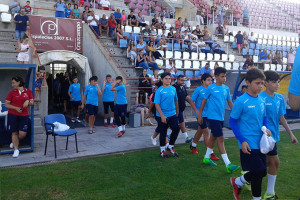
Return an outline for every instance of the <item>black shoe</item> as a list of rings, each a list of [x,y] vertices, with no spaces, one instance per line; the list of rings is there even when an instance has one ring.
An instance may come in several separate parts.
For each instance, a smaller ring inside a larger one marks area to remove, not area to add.
[[[177,153],[174,148],[173,146],[170,150],[167,146],[167,150],[170,151],[171,154],[175,157],[179,157],[178,153]]]

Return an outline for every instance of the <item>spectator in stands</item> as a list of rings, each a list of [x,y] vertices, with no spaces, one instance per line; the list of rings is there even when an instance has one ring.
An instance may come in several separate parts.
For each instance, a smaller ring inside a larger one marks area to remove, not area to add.
[[[159,69],[158,65],[157,64],[154,55],[153,57],[153,53],[154,52],[150,51],[148,53],[148,63],[149,67],[153,69],[153,70],[158,69]],[[157,53],[159,53],[158,51]]]
[[[204,14],[202,8],[203,7],[199,7],[197,10],[196,15],[196,17],[195,22],[196,20],[198,25],[204,24],[204,18],[203,20]]]
[[[26,1],[26,5],[22,8],[25,8],[25,11],[26,15],[31,15],[32,11],[32,7],[30,5],[30,1]]]
[[[271,64],[272,64],[272,60],[274,59],[273,49],[272,51],[271,49],[267,57],[266,63]]]
[[[94,11],[90,11],[90,16],[88,16],[87,21],[87,22],[89,25],[89,26],[95,35],[96,35],[97,39],[99,39],[100,32],[99,29],[98,25],[99,21],[99,17],[94,14]]]
[[[71,16],[70,16],[73,11],[72,11],[71,7],[71,3],[68,3],[67,6],[64,11],[65,11],[65,18],[71,18]]]
[[[181,25],[182,18],[180,16],[175,22],[175,30],[180,29]]]
[[[101,0],[100,3],[102,7],[103,10],[109,10],[110,4],[111,3],[107,0]]]
[[[175,28],[171,27],[167,37],[168,38],[168,42],[171,43],[172,43],[172,39],[176,38],[175,37],[174,33],[174,29]]]
[[[137,51],[140,52],[141,50],[143,54],[146,54],[146,43],[143,42],[143,38],[141,38],[143,37],[139,38],[139,42],[136,47],[137,47]]]
[[[129,26],[138,26],[137,22],[136,17],[133,12],[132,10],[130,13],[131,14],[127,16],[129,17],[127,17]]]
[[[212,14],[217,13],[218,7],[217,8],[216,3],[213,3],[213,6],[211,6],[211,12]]]
[[[114,11],[114,16],[116,21],[117,21],[118,24],[122,22],[122,13],[121,15],[120,10],[119,7],[115,13]]]
[[[193,30],[191,34],[190,33],[190,38],[191,42],[194,38],[197,39],[198,39],[197,35],[196,30]]]
[[[205,33],[205,35],[203,37],[203,41],[207,42],[211,42],[212,39],[211,38],[209,35],[209,33]]]
[[[192,52],[197,52],[198,45],[197,40],[197,38],[193,38],[192,40],[191,47]]]
[[[162,35],[160,40],[159,41],[160,50],[167,51],[168,49],[167,42],[165,38],[165,35]]]
[[[113,40],[115,37],[115,30],[117,23],[117,21],[116,21],[114,16],[112,12],[108,20],[109,32],[109,36],[112,36]]]
[[[12,14],[19,13],[21,8],[20,3],[18,0],[15,0],[9,4],[9,9]]]
[[[181,25],[184,26],[186,23],[186,27],[189,27],[190,25],[186,17],[185,19],[182,23]]]
[[[243,46],[243,34],[242,36],[241,31],[238,31],[238,32],[235,37],[235,41],[237,45],[239,55],[241,55],[241,50]]]
[[[148,97],[148,93],[144,93],[146,92],[144,90],[140,90],[137,94],[136,92],[135,108],[135,112],[137,113],[141,113],[141,125],[142,127],[145,126],[145,122],[144,124],[145,118],[145,114],[147,120],[150,116],[149,115],[148,108],[147,108],[149,104]]]
[[[242,11],[240,10],[239,6],[236,6],[233,13],[233,25],[236,26],[237,26],[237,22],[239,21]]]
[[[156,11],[154,7],[155,6],[151,6],[150,12],[150,16],[154,16]]]
[[[162,12],[163,13],[159,14],[165,18],[170,18],[170,14],[167,12],[167,8],[165,10],[164,8]]]
[[[185,23],[184,23],[180,30],[181,34],[185,34],[183,33],[187,30],[188,32],[189,29],[187,24]]]
[[[222,3],[220,3],[218,7],[218,17],[219,23],[224,24],[224,18],[225,12],[224,7]]]
[[[166,66],[165,72],[169,72],[170,73],[172,78],[177,78],[176,74],[178,70],[177,69],[174,62],[173,58],[170,58],[169,60],[169,64],[167,65]]]
[[[183,38],[181,34],[180,33],[180,29],[176,29],[176,31],[174,35],[174,38],[178,40],[175,41],[179,44],[183,44],[183,39],[182,41]]]
[[[277,50],[274,57],[272,61],[272,64],[279,64],[283,65],[282,58],[282,56],[279,50]]]
[[[128,24],[126,19],[126,15],[125,10],[122,10],[122,25],[125,26]]]
[[[102,35],[102,29],[106,30],[107,34],[107,36],[109,36],[109,32],[108,19],[107,21],[106,16],[107,15],[103,14],[102,18],[99,19],[99,25],[100,35]]]
[[[157,20],[157,16],[155,13],[152,20],[152,27],[153,25],[156,29],[160,29],[161,28],[158,18]]]
[[[14,23],[16,24],[15,32],[16,36],[16,38],[19,45],[22,38],[23,39],[24,36],[26,31],[27,31],[27,27],[29,27],[29,18],[25,13],[25,8],[21,8],[20,13],[21,14],[17,14],[14,19]]]
[[[207,26],[204,26],[204,29],[202,31],[203,36],[205,36],[206,33],[210,34],[209,33],[208,29],[207,31]]]
[[[147,55],[142,52],[144,51],[142,51],[138,52],[138,53],[136,61],[136,67],[142,67],[142,68],[147,70],[149,67],[147,63],[148,63],[148,59]]]
[[[145,28],[141,31],[141,34],[145,36],[149,36],[151,33],[151,31],[148,25],[146,24]]]
[[[169,18],[175,18],[175,9],[174,11],[172,7],[169,11],[168,11],[167,7],[166,10],[169,14]]]
[[[218,45],[216,38],[213,42],[212,46],[213,52],[214,53],[221,54],[219,55],[225,54],[225,51],[223,51],[221,46],[220,45],[219,43]]]
[[[87,22],[87,19],[89,15],[89,7],[87,6],[85,6],[85,9],[82,14],[82,20],[86,22]]]
[[[264,48],[262,52],[259,54],[259,58],[261,62],[266,63],[267,61],[268,56],[266,48]]]
[[[160,82],[161,79],[159,75],[158,77],[158,70],[156,69],[157,70],[153,70],[153,76],[151,78],[151,84],[154,89],[155,85],[156,84],[159,82]]]
[[[184,44],[188,45],[188,47],[191,43],[188,33],[188,30],[185,30],[182,36],[182,37]]]
[[[161,16],[160,17],[158,20],[158,24],[159,23],[161,28],[164,29],[166,29],[166,21],[165,17]]]
[[[201,31],[199,25],[197,25],[195,30],[193,31],[195,31],[198,38],[199,39],[204,36],[203,32]]]
[[[79,15],[80,11],[79,12],[78,6],[79,5],[75,4],[74,5],[73,13],[75,18],[78,19],[79,19]]]
[[[164,58],[156,49],[156,47],[153,41],[150,41],[148,46],[146,48],[147,52],[150,52],[151,50],[152,54],[151,55],[156,59],[164,59]]]
[[[291,47],[290,50],[287,55],[287,68],[286,70],[288,71],[292,71],[292,67],[293,67],[296,54],[296,50],[295,52]]]
[[[162,36],[168,37],[167,36],[169,35],[166,33],[166,29],[163,28],[161,33],[157,36],[159,36],[159,39],[163,37]]]
[[[141,12],[139,12],[137,17],[136,18],[137,22],[137,26],[141,27],[145,27],[147,24],[145,22],[144,15],[143,17]]]
[[[210,67],[210,64],[208,63],[206,63],[205,66],[200,69],[200,76],[206,73],[211,74],[209,75],[213,76],[212,71]]]
[[[198,43],[198,46],[201,52],[206,54],[207,56],[207,53],[211,53],[210,50],[206,50],[206,48],[208,45],[203,41],[203,37],[201,37]]]
[[[219,23],[217,28],[216,29],[215,34],[218,35],[224,35],[224,30],[220,23]]]
[[[127,49],[128,56],[130,57],[132,65],[134,65],[134,63],[137,57],[137,49],[134,43],[134,40],[131,40]]]
[[[64,1],[60,0],[58,0],[56,4],[54,6],[56,9],[55,17],[65,18],[63,17],[65,17],[65,13],[64,12],[66,7]]]
[[[252,43],[256,44],[257,42],[256,36],[255,38],[253,31],[252,33],[251,31],[251,35],[248,37],[248,41],[251,43]]]
[[[18,50],[17,62],[21,64],[29,64],[30,55],[29,57],[30,50],[28,49],[32,48],[33,50],[32,55],[35,56],[36,48],[33,46],[29,44],[29,39],[27,35],[25,34],[23,37],[22,43],[20,43],[18,44],[18,48],[17,52]]]
[[[252,56],[249,56],[246,60],[243,66],[244,71],[245,69],[249,70],[255,67],[253,61]]]
[[[146,88],[143,90],[149,94],[153,93],[152,92],[152,89],[147,87],[151,87],[151,80],[147,74],[147,70],[148,69],[144,68],[142,73],[143,74],[139,76],[139,87]]]
[[[248,40],[248,36],[246,32],[244,32],[243,35],[243,46],[247,51],[248,53],[249,51],[249,45]]]
[[[117,45],[120,45],[120,39],[123,39],[123,31],[122,27],[120,23],[118,23],[116,28],[115,31],[115,36],[117,39]]]
[[[230,8],[228,4],[225,4],[224,9],[224,14],[225,20],[224,24],[230,24],[230,19],[231,13],[227,11],[231,9]]]
[[[248,26],[249,22],[249,12],[247,6],[243,11],[243,24],[244,26]]]

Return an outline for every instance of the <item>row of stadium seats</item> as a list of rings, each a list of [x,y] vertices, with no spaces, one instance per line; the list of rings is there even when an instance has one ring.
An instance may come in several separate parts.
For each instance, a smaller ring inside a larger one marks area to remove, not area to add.
[[[12,16],[9,12],[9,6],[4,4],[0,4],[1,21],[2,22],[6,23],[10,23],[12,19]]]
[[[269,45],[286,47],[297,47],[299,46],[299,42],[297,41],[298,42],[292,41],[294,42],[289,41],[285,42],[287,41],[280,41],[263,39],[258,39],[257,42],[259,45],[267,45],[265,46]],[[224,42],[232,42],[232,44],[235,40],[236,39],[232,36],[224,36]]]

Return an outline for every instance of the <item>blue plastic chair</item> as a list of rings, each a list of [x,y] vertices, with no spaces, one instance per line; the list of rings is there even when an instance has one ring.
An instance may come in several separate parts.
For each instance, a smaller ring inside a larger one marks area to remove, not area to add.
[[[253,49],[249,49],[249,55],[253,56],[254,52]]]
[[[261,44],[256,43],[258,44],[256,44],[256,49],[259,49],[257,50],[261,49]]]
[[[271,45],[267,45],[267,50],[272,50],[272,46]]]
[[[186,78],[193,78],[194,74],[193,76],[193,71],[187,70],[185,73]]]
[[[125,39],[120,39],[120,48],[127,48],[127,40]]]
[[[254,53],[255,56],[258,56],[259,54],[259,50],[257,48]]]
[[[168,51],[172,51],[172,43],[167,43],[167,45]]]
[[[282,46],[277,46],[277,50],[282,51]]]
[[[127,39],[131,39],[130,35],[131,34],[127,32],[123,32],[123,37],[126,36],[129,38]]]
[[[147,75],[151,75],[152,76],[153,75],[153,71],[149,69],[147,69]]]
[[[263,43],[261,46],[261,49],[265,49],[266,47],[265,43],[264,45]]]
[[[275,45],[273,46],[272,47],[273,52],[276,51],[277,47]]]
[[[244,48],[242,50],[242,55],[244,56],[248,54],[247,50]]]
[[[234,49],[237,48],[237,45],[234,41],[232,44],[232,48]]]
[[[54,137],[54,144],[55,154],[55,158],[57,158],[56,149],[56,136],[60,136],[67,137],[66,146],[66,151],[68,147],[68,137],[74,135],[75,135],[76,152],[78,153],[77,136],[77,131],[74,129],[69,129],[65,131],[54,131],[54,127],[55,127],[53,123],[56,122],[58,122],[62,124],[66,124],[66,120],[64,115],[62,114],[52,114],[44,117],[46,136],[46,142],[44,155],[46,155],[47,146],[48,140],[48,136],[51,135]]]
[[[283,51],[282,56],[285,57],[287,56],[287,52],[285,51]]]
[[[135,40],[135,38],[137,42],[138,41],[140,37],[138,33],[132,33],[132,40]]]
[[[186,51],[188,49],[188,45],[184,44],[182,44],[182,51]]]
[[[250,43],[250,49],[255,49],[255,44],[254,43]]]
[[[174,45],[174,51],[180,51],[180,44],[176,43]]]
[[[198,71],[195,71],[195,78],[199,78],[200,79],[201,78],[201,74],[200,70],[196,70]]]
[[[285,51],[287,51],[287,47],[285,46],[283,46],[282,50]]]
[[[184,72],[180,70],[178,70],[176,74],[177,75],[175,76],[184,75]]]

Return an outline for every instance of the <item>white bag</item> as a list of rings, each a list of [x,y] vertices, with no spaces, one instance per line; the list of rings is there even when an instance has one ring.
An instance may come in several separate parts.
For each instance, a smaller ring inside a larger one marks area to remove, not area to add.
[[[54,126],[54,131],[65,131],[71,128],[68,126],[69,125],[58,123],[60,122],[55,122],[53,123],[55,127]]]
[[[275,141],[272,137],[267,135],[266,131],[266,127],[264,125],[262,128],[263,135],[260,141],[260,149],[261,153],[266,154],[271,151],[272,151],[275,145]]]

